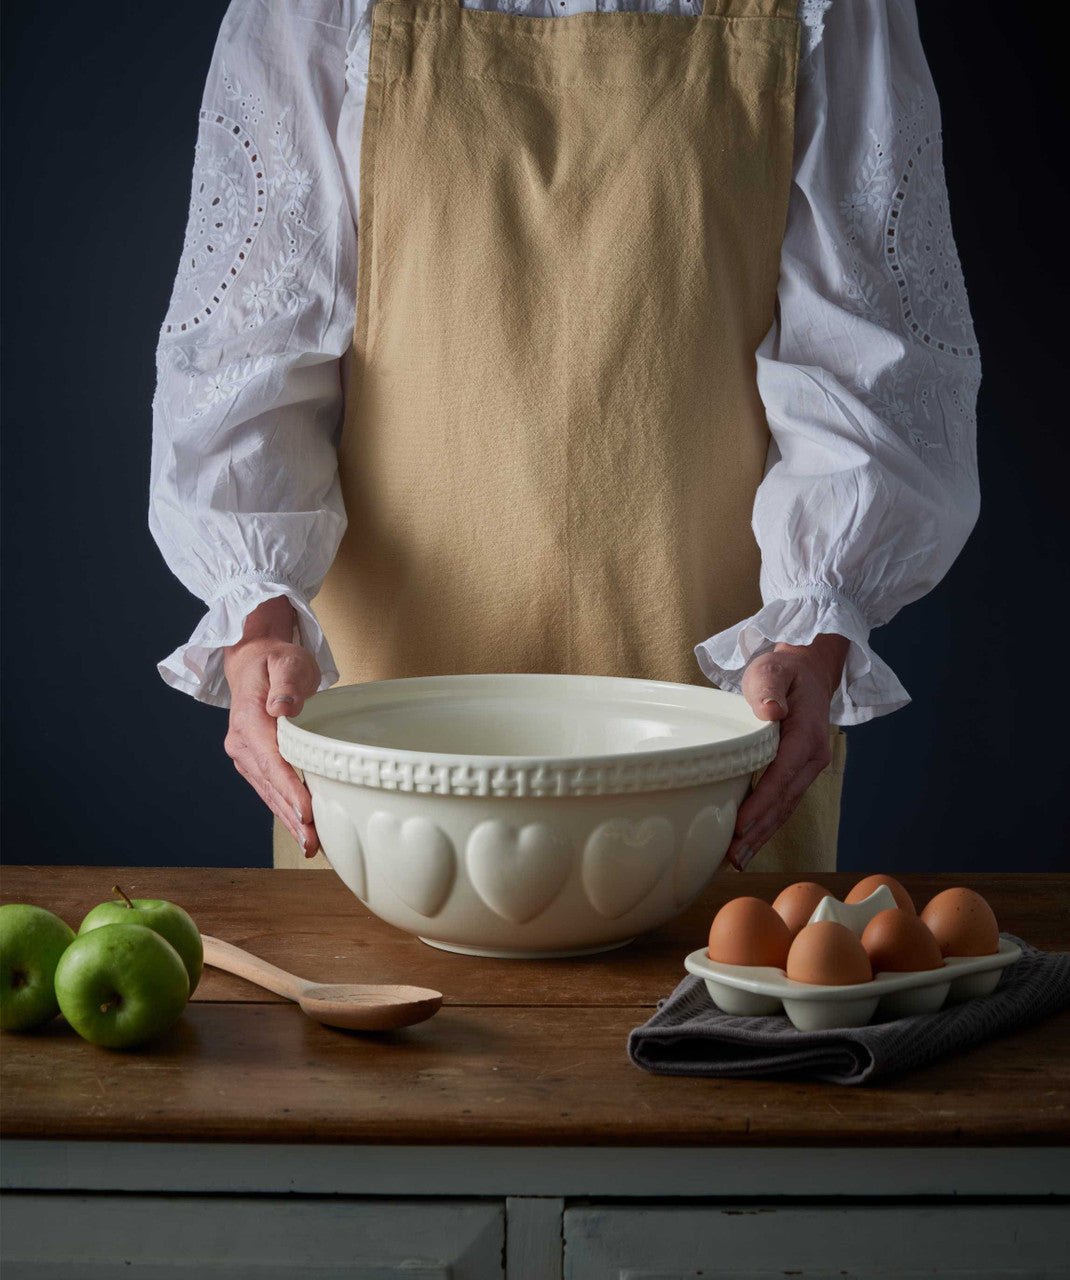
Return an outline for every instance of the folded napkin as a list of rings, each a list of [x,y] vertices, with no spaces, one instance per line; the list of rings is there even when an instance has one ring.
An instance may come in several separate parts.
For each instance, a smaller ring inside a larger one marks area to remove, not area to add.
[[[655,1073],[717,1077],[784,1076],[843,1084],[870,1082],[910,1070],[1070,1006],[1070,954],[1043,952],[1008,932],[1001,935],[1022,948],[1022,957],[1004,970],[999,985],[990,995],[946,1006],[940,1010],[854,1028],[802,1032],[796,1029],[785,1014],[747,1017],[722,1013],[710,999],[702,978],[688,974],[645,1024],[629,1032],[628,1055],[637,1066]]]

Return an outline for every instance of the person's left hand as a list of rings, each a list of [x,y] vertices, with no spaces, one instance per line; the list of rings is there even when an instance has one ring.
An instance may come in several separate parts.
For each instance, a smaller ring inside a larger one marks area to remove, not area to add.
[[[850,641],[837,634],[818,635],[809,646],[794,646],[780,643],[751,661],[744,672],[741,689],[755,714],[763,720],[780,720],[780,737],[777,754],[737,812],[735,832],[725,860],[737,870],[742,872],[760,849],[790,816],[807,787],[830,762],[829,721],[831,699],[839,685]]]

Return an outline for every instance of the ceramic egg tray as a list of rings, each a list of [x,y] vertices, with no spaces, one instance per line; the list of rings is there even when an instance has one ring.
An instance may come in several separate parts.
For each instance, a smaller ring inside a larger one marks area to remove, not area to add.
[[[713,1002],[725,1013],[748,1016],[785,1013],[796,1028],[803,1031],[823,1030],[861,1026],[873,1020],[879,1021],[938,1010],[945,1004],[990,994],[999,982],[1001,971],[1020,957],[1021,948],[1001,937],[997,953],[975,957],[948,957],[939,969],[900,973],[886,972],[863,984],[817,986],[790,980],[781,968],[722,964],[711,960],[704,948],[685,957],[685,969],[703,979]],[[882,886],[861,902],[848,905],[829,895],[819,904],[809,921],[837,920],[860,936],[869,920],[880,911],[897,905],[888,887]]]

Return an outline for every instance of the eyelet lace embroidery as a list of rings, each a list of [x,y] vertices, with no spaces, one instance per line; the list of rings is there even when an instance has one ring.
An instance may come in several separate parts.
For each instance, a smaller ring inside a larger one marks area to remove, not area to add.
[[[245,264],[262,224],[268,194],[263,162],[255,142],[241,124],[222,113],[202,107],[194,161],[195,172],[185,236],[175,287],[163,329],[167,335],[187,332],[224,307],[227,296]]]
[[[702,0],[631,0],[630,4],[622,0],[596,0],[595,7],[597,12],[619,12],[631,10],[641,10],[685,16],[702,14]],[[802,28],[800,61],[817,47],[822,34],[824,16],[833,0],[798,0],[798,17]],[[465,6],[521,14],[534,12],[537,0],[465,0]],[[553,0],[542,0],[543,9],[551,14],[557,6]]]
[[[801,35],[800,66],[808,55],[812,53],[821,41],[825,14],[831,6],[833,0],[799,0],[798,17],[802,27]]]
[[[261,96],[247,90],[224,62],[221,73],[224,103],[202,106],[194,154],[193,183],[180,262],[157,349],[157,374],[176,373],[185,380],[186,394],[182,401],[171,395],[168,406],[175,424],[187,424],[234,400],[251,381],[272,368],[271,358],[248,353],[221,364],[226,338],[262,327],[271,317],[293,315],[306,299],[299,266],[304,246],[316,233],[308,223],[308,210],[315,193],[315,175],[301,163],[294,146],[290,107],[278,116],[264,142],[266,115]],[[600,12],[642,7],[665,13],[700,14],[703,0],[595,0]],[[798,0],[806,52],[820,40],[823,17],[832,0]],[[268,220],[283,231],[281,248],[266,262],[257,261],[257,243]],[[473,7],[496,8],[511,12],[533,12],[535,0],[471,0]],[[369,0],[361,20],[367,26],[375,0]],[[546,12],[553,12],[552,0],[546,0]]]
[[[894,364],[859,394],[881,418],[900,429],[920,453],[932,459],[939,451],[950,462],[964,438],[971,442],[976,426],[976,404],[980,381],[980,354],[953,232],[943,171],[942,136],[928,99],[920,93],[895,119],[895,132],[890,144],[871,130],[871,145],[855,186],[839,201],[849,255],[844,274],[848,282],[847,307],[854,313],[932,351],[931,372],[919,376],[917,365]],[[883,272],[873,264],[883,259]]]
[[[259,95],[248,92],[224,63],[221,75],[226,108],[202,107],[194,153],[194,175],[184,243],[158,351],[158,370],[184,374],[187,387],[186,405],[174,410],[175,421],[185,424],[234,399],[250,381],[273,365],[268,356],[244,356],[219,367],[217,363],[226,338],[244,330],[257,330],[270,318],[295,314],[305,299],[298,265],[305,246],[317,233],[308,223],[308,208],[315,189],[315,176],[300,161],[293,139],[292,108],[286,108],[273,122],[263,149],[256,138],[264,132],[266,115]],[[260,231],[269,218],[282,233],[282,247],[266,261],[257,262],[255,250]],[[210,323],[210,337],[202,331]]]

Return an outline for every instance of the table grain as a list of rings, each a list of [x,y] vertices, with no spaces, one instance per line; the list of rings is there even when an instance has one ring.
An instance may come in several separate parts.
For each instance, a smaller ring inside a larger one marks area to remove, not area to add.
[[[480,959],[437,951],[375,918],[329,870],[7,866],[0,877],[0,901],[43,905],[76,926],[117,882],[131,896],[177,901],[208,932],[314,981],[416,983],[443,991],[444,1007],[428,1023],[373,1036],[322,1027],[279,996],[209,967],[181,1020],[151,1047],[119,1053],[83,1042],[60,1017],[38,1032],[3,1036],[0,1057],[0,1133],[9,1138],[478,1145],[837,1146],[1062,1145],[1070,1139],[1070,1010],[887,1083],[857,1088],[768,1080],[708,1080],[650,1075],[634,1067],[626,1055],[626,1036],[681,979],[683,956],[704,944],[711,918],[723,901],[744,892],[771,900],[793,877],[758,873],[721,875],[694,906],[669,924],[619,951],[584,958],[531,961]],[[1002,927],[1045,949],[1067,950],[1069,874],[967,875],[901,875],[919,905],[943,888],[966,883],[990,900]],[[815,877],[841,898],[859,877],[836,872]]]

